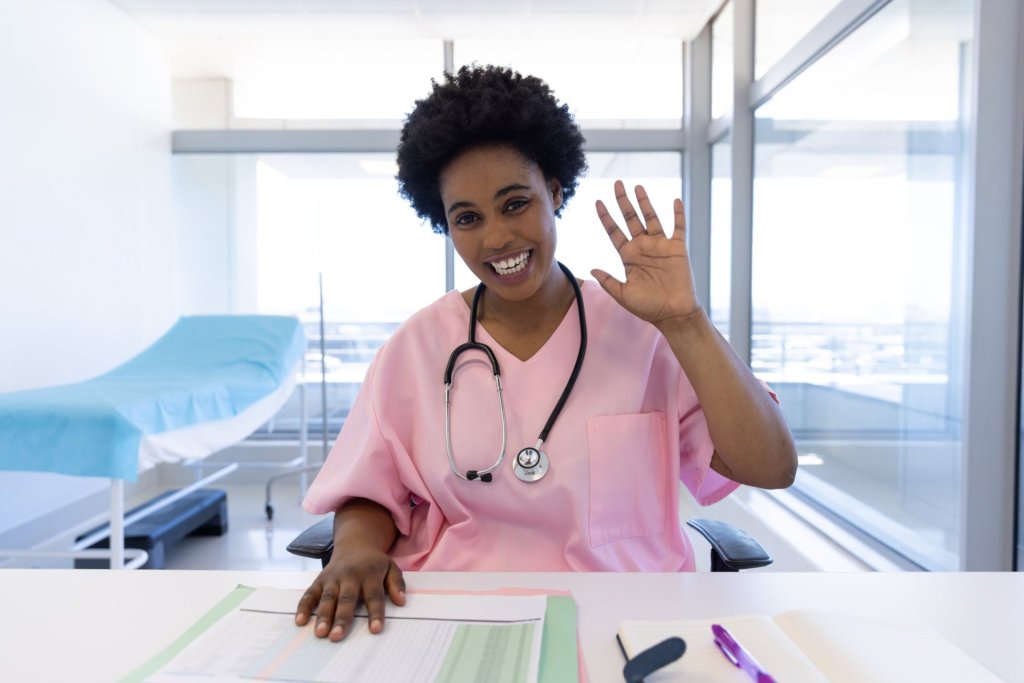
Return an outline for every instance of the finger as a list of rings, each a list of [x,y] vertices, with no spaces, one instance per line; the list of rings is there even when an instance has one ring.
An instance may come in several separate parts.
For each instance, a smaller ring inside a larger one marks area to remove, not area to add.
[[[645,228],[627,195],[622,181],[616,181],[614,185],[614,191],[618,205],[631,235],[635,237],[645,233]]]
[[[604,203],[600,200],[597,200],[596,205],[598,216],[615,249],[618,251],[629,241],[627,239],[612,217]]]
[[[406,587],[402,570],[392,561],[391,565],[385,578],[385,583],[390,598],[393,603],[400,606],[405,605],[406,601]]]
[[[356,585],[352,583],[345,583],[340,588],[336,598],[332,597],[335,607],[333,613],[333,623],[328,634],[330,640],[336,642],[341,640],[350,632],[355,610],[358,603],[359,594]],[[320,620],[318,616],[317,635],[320,636]],[[322,598],[321,603],[321,609],[324,602]]]
[[[635,191],[639,208],[643,216],[647,233],[651,235],[663,235],[664,231],[663,227],[643,186],[637,184]]]
[[[305,592],[300,599],[296,609],[295,623],[300,626],[304,626],[313,614],[320,600],[321,592],[321,585],[317,582],[310,586]]]
[[[326,582],[319,587],[319,597],[316,609],[316,624],[314,630],[314,634],[318,637],[326,637],[330,632],[335,613],[338,591],[338,587],[336,582]]]
[[[376,634],[381,632],[384,626],[385,604],[385,596],[384,584],[380,580],[368,579],[363,586],[363,598],[367,609],[369,626],[370,632]]]
[[[682,241],[685,245],[686,239],[686,220],[684,206],[682,200],[678,198],[673,202],[674,220],[674,229],[671,238]]]

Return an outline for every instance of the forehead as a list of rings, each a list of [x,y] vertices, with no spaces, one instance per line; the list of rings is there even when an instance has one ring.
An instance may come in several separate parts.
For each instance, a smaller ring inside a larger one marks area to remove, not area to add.
[[[469,149],[452,160],[442,171],[439,178],[439,187],[444,203],[471,199],[470,195],[483,195],[488,199],[498,190],[512,184],[536,185],[543,186],[544,178],[538,165],[513,148],[505,146],[488,146]]]

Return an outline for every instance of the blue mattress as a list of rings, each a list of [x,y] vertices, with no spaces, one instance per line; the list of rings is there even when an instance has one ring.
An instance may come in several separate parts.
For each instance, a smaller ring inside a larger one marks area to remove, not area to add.
[[[143,435],[160,433],[236,416],[280,387],[291,376],[305,349],[305,336],[297,318],[281,316],[183,316],[166,334],[131,360],[98,377],[80,383],[0,394],[0,470],[43,471],[135,481],[138,473],[139,446]]]

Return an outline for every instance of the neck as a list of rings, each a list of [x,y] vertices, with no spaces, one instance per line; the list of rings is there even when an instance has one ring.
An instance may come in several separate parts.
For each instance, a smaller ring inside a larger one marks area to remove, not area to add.
[[[479,319],[488,318],[519,326],[523,329],[545,325],[548,319],[561,320],[575,299],[574,289],[557,263],[552,262],[552,267],[541,288],[528,299],[517,301],[502,299],[488,288],[484,293]]]

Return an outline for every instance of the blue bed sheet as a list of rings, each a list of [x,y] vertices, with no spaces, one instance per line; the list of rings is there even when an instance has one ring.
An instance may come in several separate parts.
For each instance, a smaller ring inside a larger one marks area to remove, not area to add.
[[[0,394],[0,470],[60,472],[65,474],[135,480],[138,472],[138,454],[142,436],[233,417],[281,386],[305,351],[305,337],[298,319],[284,316],[210,316],[185,316],[152,345],[127,362],[101,376],[80,383]]]

